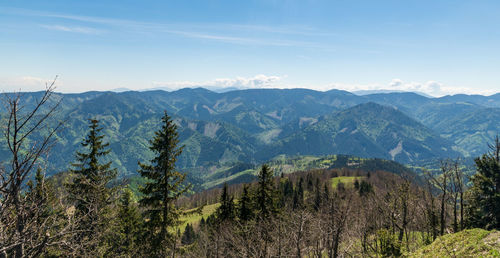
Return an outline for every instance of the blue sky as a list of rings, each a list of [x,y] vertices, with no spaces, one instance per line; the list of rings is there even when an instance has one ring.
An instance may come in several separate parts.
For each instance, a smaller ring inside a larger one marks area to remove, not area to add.
[[[500,90],[500,1],[412,1],[300,0],[224,1],[82,1],[53,0],[49,1],[0,1],[0,90],[41,90],[45,82],[58,75],[58,90],[64,92],[79,92],[93,90],[108,90],[123,87],[136,90],[161,87],[172,88],[204,86],[252,88],[295,88],[365,90],[383,89],[421,91],[436,96],[459,93],[492,94]]]

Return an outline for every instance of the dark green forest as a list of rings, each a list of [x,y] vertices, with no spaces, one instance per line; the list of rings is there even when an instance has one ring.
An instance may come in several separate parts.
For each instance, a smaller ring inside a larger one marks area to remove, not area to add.
[[[413,109],[411,117],[401,111],[411,110],[412,98],[442,115],[451,112],[446,101],[404,94],[389,101],[398,108],[372,103],[392,96],[376,95],[362,98],[345,92],[274,91],[262,95],[260,91],[230,92],[223,96],[200,89],[179,91],[174,93],[86,93],[77,97],[56,94],[52,85],[44,92],[29,94],[6,94],[2,118],[2,162],[0,168],[0,257],[318,257],[362,257],[437,256],[428,247],[447,242],[458,234],[465,234],[464,245],[479,247],[464,251],[448,250],[446,256],[499,256],[499,241],[489,241],[500,228],[500,140],[482,127],[477,129],[484,135],[460,145],[444,124],[447,118],[428,122],[444,129],[440,135],[417,119],[420,111]],[[488,116],[497,112],[498,107],[481,107],[471,99],[472,112],[486,111],[485,120],[464,111],[463,122],[499,126]],[[418,159],[427,162],[434,160],[434,170],[421,167],[419,173],[393,160],[410,163]],[[463,162],[464,153],[474,158],[474,174],[469,175]],[[254,109],[226,115],[239,107]],[[217,116],[217,122],[201,122],[211,116]],[[457,115],[449,120],[459,130]],[[193,106],[188,100],[194,96],[200,101]],[[255,102],[259,99],[268,103],[265,108]],[[318,117],[303,119],[310,114],[322,114]],[[285,106],[279,113],[272,113],[276,108]],[[157,98],[161,94],[172,95],[167,98]],[[345,102],[334,101],[342,95]],[[233,103],[238,98],[243,104]]]

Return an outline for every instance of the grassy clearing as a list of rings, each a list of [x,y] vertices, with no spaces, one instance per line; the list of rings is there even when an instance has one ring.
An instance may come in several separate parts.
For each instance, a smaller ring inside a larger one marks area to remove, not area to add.
[[[409,257],[500,257],[500,231],[489,231],[481,229],[469,229],[457,233],[445,235],[438,238],[431,244],[424,247],[410,254]]]
[[[257,172],[257,170],[249,169],[242,171],[234,174],[230,176],[214,180],[206,182],[207,183],[202,184],[202,187],[206,189],[214,187],[223,183],[227,181],[229,181],[238,177],[246,174],[250,174],[255,175]]]
[[[182,224],[179,226],[181,232],[184,232],[184,230],[187,224],[197,225],[202,218],[207,219],[207,217],[214,213],[216,210],[220,205],[220,203],[214,203],[216,204],[205,205],[201,213],[195,212],[197,208],[186,210],[185,213],[189,213],[180,217],[180,220]]]
[[[339,183],[343,183],[345,187],[351,187],[353,186],[356,179],[359,181],[361,181],[364,177],[359,176],[361,177],[350,176],[352,177],[344,176],[339,176],[341,177],[337,177],[331,178],[331,185],[333,189],[337,188],[337,186]]]

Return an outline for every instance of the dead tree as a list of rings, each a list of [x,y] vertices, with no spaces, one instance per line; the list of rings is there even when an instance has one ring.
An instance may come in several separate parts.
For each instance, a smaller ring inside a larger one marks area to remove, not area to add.
[[[427,173],[427,179],[430,183],[440,194],[440,210],[439,214],[440,222],[440,235],[444,234],[446,226],[446,218],[447,212],[446,208],[449,196],[450,180],[452,176],[452,171],[449,159],[440,162],[440,167],[441,173],[438,175],[434,175],[430,173]]]
[[[465,189],[464,182],[464,174],[460,167],[460,163],[458,159],[452,163],[451,171],[452,169],[451,182],[451,187],[453,198],[453,214],[454,218],[453,223],[453,229],[455,233],[460,229],[461,231],[464,227],[463,222],[464,211],[463,202],[463,197]],[[458,220],[458,216],[460,216],[460,223]],[[457,213],[460,212],[460,215]]]
[[[9,164],[0,171],[0,255],[7,256],[7,254],[17,257],[35,256],[40,254],[45,247],[50,244],[49,241],[55,241],[52,236],[31,231],[30,223],[37,220],[37,207],[32,207],[27,202],[26,194],[23,194],[23,189],[26,185],[27,180],[39,163],[42,157],[47,154],[54,141],[54,136],[61,127],[63,122],[52,122],[61,100],[53,101],[56,78],[50,84],[46,84],[46,89],[32,107],[23,102],[23,93],[4,94],[4,100],[6,115],[3,123],[4,137],[10,156]],[[43,231],[47,227],[43,227],[35,231]]]

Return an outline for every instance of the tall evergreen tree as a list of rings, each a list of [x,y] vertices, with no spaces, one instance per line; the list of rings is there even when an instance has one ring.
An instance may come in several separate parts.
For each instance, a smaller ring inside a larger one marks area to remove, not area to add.
[[[316,178],[315,189],[314,206],[314,208],[317,212],[320,208],[322,203],[322,196],[320,184],[320,179],[318,178]]]
[[[193,228],[191,224],[188,223],[186,226],[185,230],[181,238],[181,242],[183,245],[187,245],[191,244],[195,241],[196,235]]]
[[[328,183],[326,181],[324,184],[323,196],[322,198],[324,203],[328,203],[330,198],[330,192],[328,187]]]
[[[188,190],[190,186],[184,184],[186,175],[175,170],[175,165],[177,158],[182,153],[182,147],[178,147],[179,140],[176,126],[166,112],[162,118],[162,127],[155,134],[154,139],[150,141],[150,149],[155,154],[154,158],[150,160],[150,164],[139,163],[140,168],[139,172],[142,177],[146,179],[146,183],[140,190],[143,196],[139,204],[145,209],[144,213],[146,221],[145,225],[147,229],[146,240],[150,245],[152,254],[158,256],[166,256],[168,251],[166,248],[169,244],[175,245],[174,240],[174,236],[169,232],[168,228],[178,224],[179,213],[174,203],[182,194]]]
[[[91,252],[99,251],[95,247],[103,243],[99,239],[103,234],[103,229],[108,223],[109,204],[111,203],[113,189],[108,187],[110,182],[116,177],[117,170],[111,168],[111,162],[102,162],[110,152],[108,143],[103,143],[102,129],[99,125],[99,121],[91,118],[89,126],[90,130],[88,134],[81,144],[85,151],[77,151],[76,156],[76,162],[72,164],[73,168],[71,171],[76,175],[73,182],[68,185],[69,194],[75,205],[75,215],[78,220],[79,233],[76,236],[75,241],[90,244],[90,246],[82,245],[82,249]]]
[[[283,195],[287,198],[291,198],[293,195],[293,186],[292,182],[288,179],[286,179],[286,180],[283,187]]]
[[[304,181],[302,177],[301,177],[297,183],[295,189],[293,199],[293,204],[292,208],[295,209],[304,207],[303,206],[304,194],[303,183]]]
[[[113,252],[114,255],[131,255],[137,252],[137,243],[139,232],[140,234],[141,218],[139,212],[133,199],[134,193],[128,188],[124,189],[119,201],[118,207],[117,218],[117,230],[114,243]]]
[[[41,226],[41,223],[50,216],[56,216],[57,209],[54,208],[56,200],[56,197],[52,186],[46,182],[45,177],[42,173],[40,167],[36,172],[35,179],[35,183],[28,181],[27,186],[28,184],[27,199],[29,204],[34,207],[37,207],[37,214],[31,214],[38,216],[35,221],[37,222],[38,226]]]
[[[249,187],[246,185],[244,185],[243,192],[238,204],[239,209],[238,210],[238,218],[243,221],[247,221],[251,219],[253,216],[252,204],[252,200],[249,193]]]
[[[229,195],[227,183],[224,183],[224,185],[220,200],[221,206],[220,205],[217,211],[218,217],[218,218],[220,222],[233,219],[234,217],[234,201],[233,197]]]
[[[480,227],[488,229],[500,229],[500,141],[497,135],[494,145],[490,146],[491,152],[483,155],[482,157],[475,159],[477,169],[477,173],[472,178],[472,186],[468,192],[469,197],[467,211],[467,224],[471,227]]]
[[[274,193],[273,174],[271,170],[267,165],[263,165],[258,175],[258,179],[259,179],[256,199],[257,203],[257,208],[261,217],[262,218],[266,218],[274,212]]]

